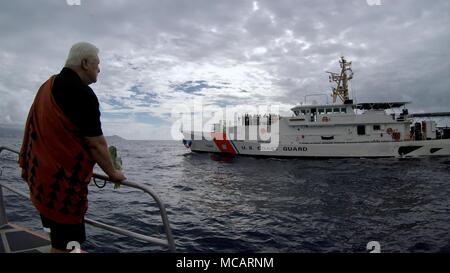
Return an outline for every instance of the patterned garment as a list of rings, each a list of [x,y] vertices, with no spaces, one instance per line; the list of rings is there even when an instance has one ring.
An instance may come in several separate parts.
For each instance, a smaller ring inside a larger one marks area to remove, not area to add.
[[[84,144],[79,129],[63,113],[55,102],[51,91],[55,76],[51,76],[40,88],[30,109],[25,127],[25,131],[19,159],[19,164],[22,169],[22,178],[29,184],[31,201],[40,213],[49,219],[62,224],[77,224],[82,222],[88,206],[87,196],[88,192],[87,186],[92,176],[93,167],[95,163]]]

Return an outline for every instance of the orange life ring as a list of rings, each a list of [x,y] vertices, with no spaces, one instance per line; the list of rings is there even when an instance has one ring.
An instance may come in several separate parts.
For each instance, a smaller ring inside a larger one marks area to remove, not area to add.
[[[399,141],[400,139],[400,135],[401,137],[400,132],[394,132],[392,135],[392,137],[394,140]]]
[[[325,116],[325,117],[322,118],[322,122],[326,122],[330,121],[330,118]]]
[[[386,132],[390,135],[393,133],[393,129],[391,128],[387,128]]]

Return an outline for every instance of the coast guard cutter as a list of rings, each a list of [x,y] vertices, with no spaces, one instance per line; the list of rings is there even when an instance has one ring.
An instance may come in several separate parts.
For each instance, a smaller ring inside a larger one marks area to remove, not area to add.
[[[449,113],[409,114],[406,106],[409,102],[384,102],[356,103],[349,98],[348,83],[353,77],[351,64],[342,57],[340,61],[341,73],[330,73],[330,82],[337,83],[332,92],[333,103],[319,105],[302,105],[292,108],[293,116],[283,116],[271,114],[259,115],[250,115],[246,114],[236,118],[233,124],[229,121],[222,121],[214,125],[210,132],[201,132],[189,130],[182,132],[184,136],[183,143],[194,152],[206,152],[239,155],[245,155],[275,157],[406,157],[450,155],[450,128],[438,127],[435,121],[430,119],[416,120],[423,117],[449,116]]]

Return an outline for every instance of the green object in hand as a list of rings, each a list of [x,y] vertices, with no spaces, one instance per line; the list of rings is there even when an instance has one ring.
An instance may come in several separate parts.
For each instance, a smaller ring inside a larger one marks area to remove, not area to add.
[[[109,152],[113,165],[113,167],[117,170],[121,170],[122,168],[122,162],[121,158],[117,156],[117,148],[114,146],[109,146]],[[120,187],[120,183],[115,183],[114,185],[114,189],[116,189]]]

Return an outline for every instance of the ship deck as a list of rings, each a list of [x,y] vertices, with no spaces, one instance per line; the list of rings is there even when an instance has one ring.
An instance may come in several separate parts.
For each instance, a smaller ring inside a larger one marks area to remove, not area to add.
[[[51,248],[51,244],[48,235],[39,233],[23,227],[10,223],[0,227],[0,253],[49,253]]]

